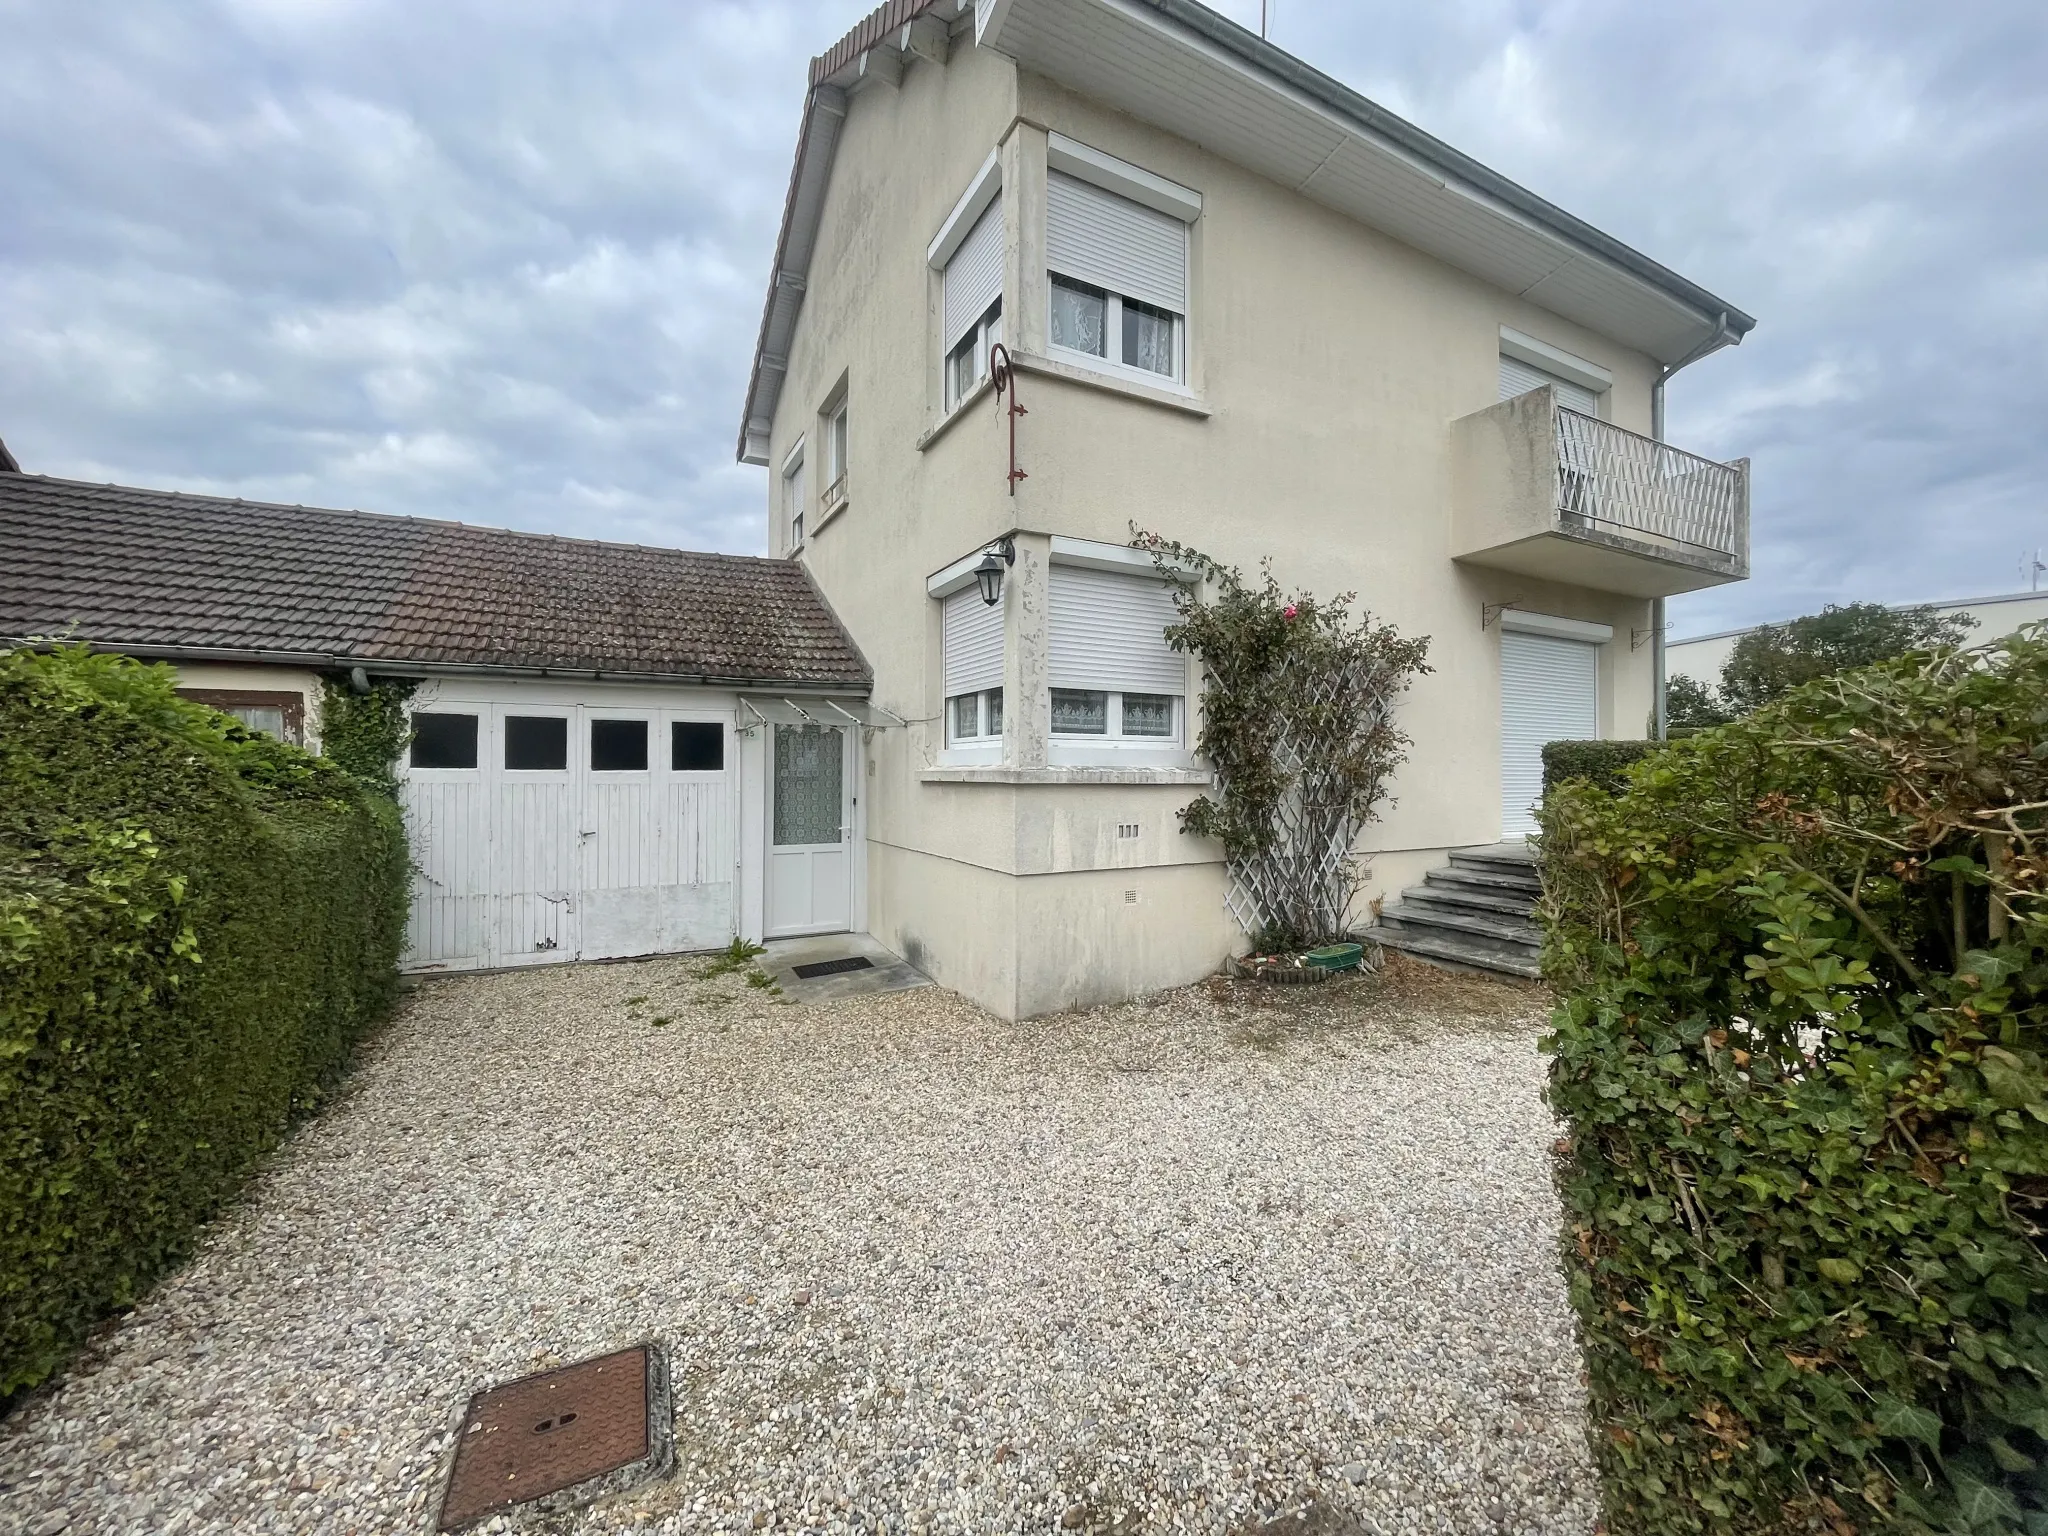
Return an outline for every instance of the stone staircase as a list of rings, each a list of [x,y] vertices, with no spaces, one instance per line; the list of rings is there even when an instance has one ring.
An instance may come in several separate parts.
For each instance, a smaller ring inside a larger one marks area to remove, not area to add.
[[[1384,908],[1370,935],[1385,946],[1438,964],[1536,978],[1541,934],[1532,920],[1541,885],[1527,844],[1518,839],[1503,844],[1454,851],[1448,866],[1429,871],[1422,884],[1408,888],[1397,901]]]

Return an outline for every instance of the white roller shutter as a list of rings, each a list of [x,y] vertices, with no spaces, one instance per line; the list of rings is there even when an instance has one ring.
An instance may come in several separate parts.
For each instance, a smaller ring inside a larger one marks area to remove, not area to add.
[[[1533,808],[1542,795],[1542,748],[1547,742],[1598,738],[1598,646],[1587,642],[1509,630],[1501,634],[1503,836],[1512,837],[1537,831]]]
[[[1053,272],[1184,315],[1186,311],[1187,227],[1179,220],[1055,170],[1047,175],[1047,265]]]
[[[1507,400],[1549,384],[1554,388],[1560,405],[1590,415],[1597,415],[1597,395],[1583,386],[1561,378],[1503,353],[1500,358],[1499,399]]]
[[[1003,686],[1003,605],[988,605],[982,599],[977,586],[947,596],[943,605],[944,686],[946,698]]]
[[[1050,568],[1050,617],[1051,687],[1181,695],[1186,692],[1187,658],[1168,647],[1163,631],[1178,618],[1167,583],[1156,576],[1105,571],[1055,564]]]
[[[1002,203],[1000,198],[986,209],[948,262],[945,272],[945,345],[949,351],[1001,295],[1003,268],[1003,232]]]

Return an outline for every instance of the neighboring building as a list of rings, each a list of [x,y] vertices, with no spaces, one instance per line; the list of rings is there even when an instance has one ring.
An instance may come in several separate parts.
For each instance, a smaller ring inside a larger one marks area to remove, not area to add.
[[[176,666],[184,691],[284,737],[317,746],[323,679],[415,678],[413,741],[399,770],[417,871],[406,967],[452,969],[713,948],[766,929],[860,929],[863,849],[838,756],[845,734],[814,722],[867,722],[868,667],[799,564],[534,535],[448,523],[93,485],[0,471],[0,643],[57,635]],[[800,727],[777,737],[773,810],[765,729],[773,721]],[[770,843],[774,831],[807,830],[801,849]]]
[[[1377,616],[1431,640],[1431,666],[1401,708],[1413,753],[1370,843],[1373,896],[1399,889],[1460,850],[1528,830],[1547,739],[1641,735],[1652,706],[1654,600],[1748,575],[1748,471],[1652,443],[1653,397],[1671,371],[1743,336],[1754,322],[1733,307],[1188,0],[892,0],[814,62],[740,435],[739,458],[769,468],[770,550],[805,565],[875,668],[875,703],[909,722],[845,757],[866,795],[866,918],[874,936],[1000,1015],[1017,1018],[1189,981],[1244,941],[1226,911],[1218,849],[1181,833],[1174,814],[1209,781],[1195,756],[1199,679],[1160,635],[1171,606],[1150,561],[1127,548],[1133,523],[1326,595],[1352,589]],[[1007,346],[1028,415],[991,396],[990,349]],[[990,547],[1014,552],[996,605],[984,605],[974,575]]]
[[[1970,618],[1975,626],[1969,637],[1973,644],[2008,635],[2027,624],[2048,620],[2048,593],[2030,592],[1998,596],[1892,605],[1897,610],[1927,607],[1944,616],[1961,614]],[[1719,687],[1722,671],[1739,640],[1762,626],[1748,626],[1671,642],[1667,648],[1667,673],[1672,677],[1686,676],[1708,686]]]

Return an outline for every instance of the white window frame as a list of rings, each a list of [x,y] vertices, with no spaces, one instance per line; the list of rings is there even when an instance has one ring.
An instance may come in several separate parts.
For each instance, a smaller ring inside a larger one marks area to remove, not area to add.
[[[783,462],[781,478],[782,506],[782,530],[786,543],[786,552],[794,555],[804,548],[807,492],[806,469],[806,439],[800,437]]]
[[[1124,295],[1047,269],[1046,291],[1049,356],[1119,378],[1182,391],[1186,389],[1187,316],[1163,310],[1172,317],[1173,374],[1163,374],[1121,361]],[[1051,312],[1053,283],[1062,279],[1075,286],[1106,294],[1105,344],[1116,355],[1100,356],[1051,341]],[[1146,304],[1147,309],[1161,310],[1161,306]]]
[[[1173,729],[1166,736],[1125,734],[1122,722],[1122,702],[1125,696],[1125,690],[1075,689],[1050,689],[1048,693],[1057,692],[1105,693],[1107,699],[1106,730],[1102,733],[1061,733],[1055,727],[1051,736],[1052,743],[1123,751],[1182,752],[1185,729],[1186,697],[1182,694],[1161,695],[1146,691],[1136,694],[1141,697],[1168,697],[1173,700]]]
[[[850,430],[849,401],[843,389],[821,413],[822,456],[825,482],[820,491],[818,525],[822,524],[846,505],[849,499],[847,461],[850,456]]]
[[[957,345],[942,357],[946,411],[950,413],[977,390],[989,377],[989,360],[992,347],[1003,340],[1002,302],[999,296],[974,327],[962,337],[962,344],[974,347],[975,371],[973,380],[964,387],[956,387],[952,362],[962,349]]]
[[[989,762],[999,760],[1003,736],[1001,727],[995,723],[995,700],[1002,698],[1003,689],[999,686],[967,694],[954,695],[944,701],[944,722],[948,760],[960,762]],[[957,734],[954,706],[960,699],[974,699],[977,729],[972,737]]]

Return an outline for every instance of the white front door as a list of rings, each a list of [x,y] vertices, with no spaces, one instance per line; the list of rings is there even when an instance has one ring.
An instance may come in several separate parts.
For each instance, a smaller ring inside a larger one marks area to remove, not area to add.
[[[778,724],[773,727],[766,933],[771,937],[843,931],[851,926],[852,829],[850,755],[844,727]]]
[[[1598,738],[1598,646],[1589,642],[1505,629],[1501,636],[1502,737],[1501,760],[1503,838],[1536,832],[1534,809],[1542,794],[1542,746],[1553,741]]]

